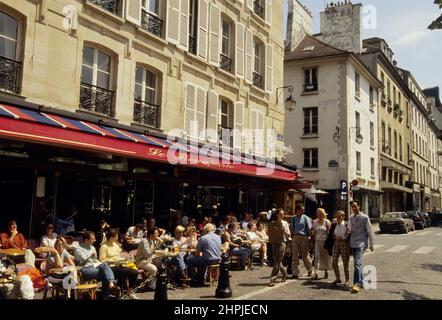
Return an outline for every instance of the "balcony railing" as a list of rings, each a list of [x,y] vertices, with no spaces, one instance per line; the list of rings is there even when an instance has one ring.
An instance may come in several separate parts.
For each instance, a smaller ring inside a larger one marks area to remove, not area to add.
[[[304,92],[314,92],[318,91],[318,83],[306,83],[308,84],[304,84]]]
[[[113,102],[114,92],[110,90],[84,83],[81,83],[80,96],[80,109],[94,112],[105,115],[110,117],[114,117],[113,106]]]
[[[90,0],[88,1],[100,7],[105,10],[117,15],[118,11],[119,0]]]
[[[136,123],[146,125],[150,127],[160,129],[160,106],[152,104],[139,100],[135,100],[134,109],[134,120]]]
[[[255,72],[253,72],[253,85],[258,88],[263,89],[263,77],[257,73]]]
[[[264,19],[264,8],[263,8],[258,0],[255,0],[254,3],[254,13],[263,19]]]
[[[0,89],[2,89],[19,94],[19,80],[21,65],[21,63],[4,57],[0,57]]]
[[[148,32],[153,34],[161,38],[162,32],[163,21],[154,15],[150,14],[152,13],[145,12],[143,10],[141,25],[142,28]]]
[[[228,58],[225,54],[221,54],[220,57],[220,68],[228,72],[232,72],[232,59]]]
[[[197,51],[197,38],[189,35],[189,52],[195,55],[196,55]]]

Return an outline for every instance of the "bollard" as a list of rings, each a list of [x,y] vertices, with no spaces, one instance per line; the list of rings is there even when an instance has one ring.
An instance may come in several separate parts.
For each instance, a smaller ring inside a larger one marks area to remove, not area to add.
[[[230,287],[229,273],[230,267],[229,257],[226,253],[222,255],[222,260],[220,266],[220,274],[218,284],[215,295],[216,298],[227,298],[232,297],[232,291]]]
[[[168,300],[167,292],[168,278],[167,271],[167,267],[164,263],[163,261],[162,261],[160,266],[158,272],[157,280],[155,290],[154,300]]]

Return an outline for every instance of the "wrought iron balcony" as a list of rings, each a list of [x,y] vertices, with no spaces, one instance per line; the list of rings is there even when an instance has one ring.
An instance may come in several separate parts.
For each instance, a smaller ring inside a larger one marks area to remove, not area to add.
[[[80,94],[80,109],[94,112],[105,115],[110,117],[114,117],[113,104],[114,92],[110,90],[84,83],[81,83]]]
[[[225,54],[220,54],[220,68],[228,72],[232,72],[232,59],[228,58]]]
[[[258,88],[263,89],[264,85],[263,87],[263,77],[257,73],[255,72],[253,72],[253,85]]]
[[[196,36],[194,37],[189,35],[189,52],[195,55],[197,54],[197,40]]]
[[[148,32],[153,34],[161,38],[162,32],[163,21],[154,15],[150,14],[152,13],[145,12],[143,10],[141,25],[142,28]]]
[[[21,65],[21,63],[4,57],[0,57],[0,89],[2,89],[19,94],[19,80]]]
[[[264,8],[261,6],[260,1],[256,0],[254,2],[254,13],[263,19],[264,19]]]
[[[135,100],[134,107],[134,121],[140,124],[147,125],[147,126],[159,129],[160,127],[160,106],[152,104],[139,100]]]
[[[88,1],[100,7],[105,10],[117,15],[118,11],[119,0],[90,0]]]

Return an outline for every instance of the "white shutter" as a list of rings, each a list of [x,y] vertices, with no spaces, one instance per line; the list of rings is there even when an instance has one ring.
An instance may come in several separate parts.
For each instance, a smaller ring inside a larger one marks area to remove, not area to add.
[[[141,0],[126,0],[126,6],[125,10],[126,14],[126,20],[138,26],[141,26]]]
[[[252,32],[248,29],[246,31],[246,45],[245,43],[246,49],[245,70],[245,80],[248,84],[252,84],[253,78],[253,63],[254,59],[253,50],[253,36]]]
[[[218,126],[218,114],[219,96],[215,91],[211,90],[210,90],[208,94],[208,98],[207,125],[207,129],[212,131],[217,132]],[[217,134],[214,138],[213,136],[208,137],[208,140],[212,142],[216,142],[218,140]]]
[[[244,30],[245,30],[244,26],[240,23],[236,22],[236,57],[235,61],[236,71],[236,76],[243,79],[244,77],[245,72],[244,68],[245,54],[245,34]]]
[[[167,6],[167,10],[166,17],[167,15],[166,24],[166,40],[173,44],[178,45],[180,41],[180,30],[179,26],[180,14],[180,0],[168,0]]]
[[[221,52],[220,48],[221,40],[220,36],[221,26],[221,13],[220,9],[213,4],[210,4],[210,26],[209,49],[209,62],[218,67],[220,62],[220,52]]]
[[[242,151],[242,133],[244,129],[244,104],[241,102],[235,102],[234,107],[234,130],[233,143],[233,147]]]
[[[189,26],[190,4],[190,0],[180,0],[181,4],[180,8],[180,12],[179,33],[180,33],[179,40],[179,47],[184,50],[188,52],[189,38],[188,40],[189,34]]]
[[[273,57],[274,53],[273,51],[273,47],[270,43],[266,45],[265,64],[265,89],[268,93],[272,93],[273,89]]]
[[[272,22],[272,0],[265,0],[265,20],[267,24],[271,26]]]
[[[184,129],[187,135],[191,137],[196,137],[197,134],[195,126],[192,124],[196,119],[196,93],[197,89],[196,86],[190,83],[187,83],[185,89],[185,101],[184,124]]]
[[[207,95],[205,90],[199,87],[197,87],[196,96],[196,116],[198,131],[198,137],[204,132],[205,132],[206,125],[206,121],[207,99]],[[205,136],[204,139],[205,141]]]
[[[264,130],[264,115],[261,111],[257,111],[257,130],[255,138],[255,153],[259,154],[260,155],[264,155],[264,141],[265,137]]]
[[[253,11],[254,1],[255,0],[246,0],[247,8],[251,11]]]
[[[208,43],[208,30],[209,6],[207,0],[199,0],[199,4],[198,13],[199,14],[198,23],[197,52],[198,56],[205,60],[207,59]]]

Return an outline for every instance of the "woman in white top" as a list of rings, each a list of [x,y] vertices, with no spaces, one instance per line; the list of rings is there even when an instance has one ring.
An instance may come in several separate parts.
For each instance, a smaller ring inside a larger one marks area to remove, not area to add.
[[[312,233],[315,240],[315,249],[314,270],[314,274],[312,279],[318,280],[318,270],[325,271],[324,275],[324,279],[328,279],[328,270],[331,269],[331,259],[328,253],[328,250],[324,248],[324,244],[331,226],[331,222],[327,218],[327,214],[325,210],[321,208],[317,208],[317,219],[313,222],[312,229]]]
[[[345,286],[349,286],[349,280],[350,276],[349,271],[350,249],[348,242],[348,230],[347,225],[344,220],[346,214],[342,211],[338,211],[335,215],[337,222],[332,227],[334,243],[332,251],[333,261],[333,268],[335,273],[336,279],[333,283],[335,285],[342,283],[340,275],[339,264],[338,266],[339,259],[341,255],[343,263],[345,276]]]
[[[50,223],[46,225],[46,233],[41,239],[41,245],[39,246],[44,247],[53,248],[55,247],[55,243],[57,239],[58,235],[54,232],[54,225]]]
[[[265,262],[266,264],[267,256],[267,247],[266,243],[262,241],[257,233],[257,225],[253,222],[248,224],[248,230],[249,230],[246,234],[247,240],[251,241],[251,246],[252,252],[259,251],[260,255],[260,263],[262,266]]]

